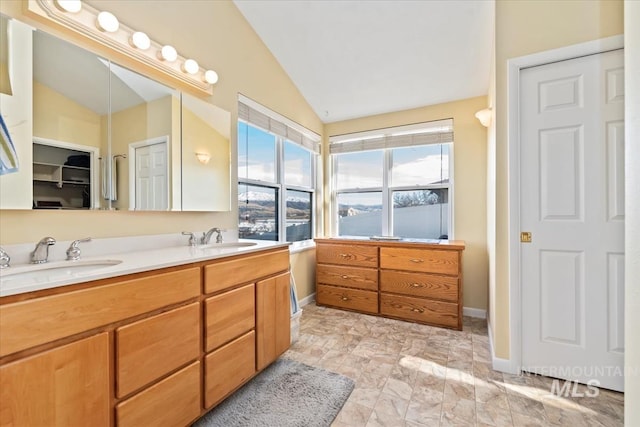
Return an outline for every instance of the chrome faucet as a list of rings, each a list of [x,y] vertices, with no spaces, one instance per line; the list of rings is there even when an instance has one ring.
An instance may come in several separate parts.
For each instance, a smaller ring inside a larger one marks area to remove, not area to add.
[[[6,251],[4,251],[0,246],[0,269],[2,269],[10,267],[10,257]]]
[[[204,234],[201,240],[202,245],[203,244],[209,244],[211,237],[214,232],[217,232],[216,241],[216,243],[223,243],[223,239],[220,228],[215,227],[213,228],[212,228]]]
[[[183,230],[182,235],[186,235],[190,236],[189,239],[189,245],[192,246],[196,246],[198,243],[198,239],[193,232],[188,232],[184,231]]]
[[[53,245],[57,242],[54,238],[50,237],[45,237],[38,242],[33,252],[31,252],[31,263],[37,264],[46,263],[48,260],[48,256],[49,246]]]
[[[80,259],[81,253],[79,246],[80,243],[88,242],[91,241],[91,237],[86,238],[77,240],[74,240],[69,247],[66,252],[67,258],[67,260],[74,261],[76,261]]]

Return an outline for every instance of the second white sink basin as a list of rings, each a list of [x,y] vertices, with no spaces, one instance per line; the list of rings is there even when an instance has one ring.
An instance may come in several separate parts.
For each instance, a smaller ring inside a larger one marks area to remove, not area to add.
[[[122,260],[117,260],[105,259],[107,260],[64,261],[19,267],[15,267],[15,271],[10,269],[3,271],[0,277],[3,284],[7,284],[16,281],[31,281],[40,282],[56,280],[71,277],[85,273],[92,272],[99,269],[120,264]]]
[[[255,242],[225,242],[221,243],[214,243],[203,245],[196,246],[199,248],[202,249],[220,249],[233,248],[237,248],[250,247],[258,244]]]

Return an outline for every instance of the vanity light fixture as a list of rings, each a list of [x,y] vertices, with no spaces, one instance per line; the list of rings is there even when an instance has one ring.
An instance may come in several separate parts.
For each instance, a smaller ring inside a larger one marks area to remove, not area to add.
[[[115,15],[107,11],[103,11],[98,14],[96,22],[99,29],[106,32],[110,33],[114,33],[118,30],[120,25],[118,20]]]
[[[480,122],[484,127],[489,127],[491,123],[492,117],[492,110],[489,108],[487,108],[476,112],[475,116]]]
[[[44,19],[73,31],[113,51],[135,60],[156,71],[162,72],[182,85],[207,95],[212,95],[212,85],[218,82],[218,74],[214,71],[201,68],[195,60],[182,57],[173,46],[160,44],[150,39],[146,34],[121,23],[115,15],[107,11],[100,11],[89,4],[80,0],[27,0],[25,13],[41,21]]]
[[[176,61],[178,55],[176,50],[173,46],[169,45],[163,45],[158,54],[159,59],[164,60],[162,61],[172,62]]]
[[[146,50],[150,48],[151,44],[151,40],[144,32],[136,31],[131,36],[129,40],[130,44],[134,47],[142,50]]]
[[[213,84],[217,83],[218,79],[218,75],[215,71],[211,70],[207,70],[204,75],[204,80],[206,83]]]
[[[196,152],[195,154],[199,162],[203,164],[207,164],[210,160],[210,156],[208,153]]]
[[[74,13],[79,13],[82,8],[82,4],[80,0],[56,0],[55,5],[61,10],[65,12]]]

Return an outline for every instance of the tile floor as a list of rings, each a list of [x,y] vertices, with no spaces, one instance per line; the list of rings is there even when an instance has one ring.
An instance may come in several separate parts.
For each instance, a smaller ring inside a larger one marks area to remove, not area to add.
[[[553,379],[533,375],[520,377],[491,370],[486,321],[479,319],[464,317],[464,331],[456,331],[326,308],[311,304],[304,307],[300,322],[299,339],[284,356],[312,365],[343,374],[355,380],[356,387],[334,422],[332,427],[383,426],[391,427],[446,426],[602,426],[623,426],[623,394],[601,389],[597,397],[558,397],[550,392]],[[580,386],[579,392],[587,392],[586,387]]]

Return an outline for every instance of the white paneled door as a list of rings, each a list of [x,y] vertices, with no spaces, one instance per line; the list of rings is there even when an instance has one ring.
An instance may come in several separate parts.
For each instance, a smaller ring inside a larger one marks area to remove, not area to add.
[[[168,159],[167,146],[166,142],[160,142],[135,148],[135,210],[168,210]]]
[[[521,235],[520,251],[521,260],[523,370],[623,391],[624,335],[624,86],[623,51],[618,50],[525,69],[520,74],[520,177],[520,211],[521,231],[531,233],[531,242]]]

